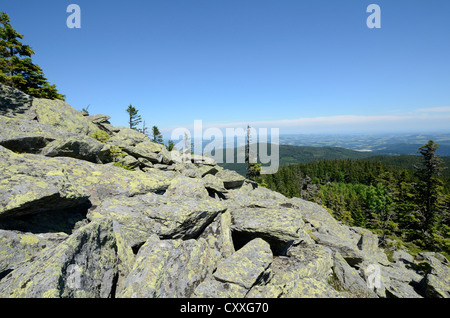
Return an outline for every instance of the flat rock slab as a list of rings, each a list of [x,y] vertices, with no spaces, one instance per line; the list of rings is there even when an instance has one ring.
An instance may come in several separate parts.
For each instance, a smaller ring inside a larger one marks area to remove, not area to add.
[[[230,170],[220,170],[215,176],[221,180],[222,180],[226,189],[230,189],[234,188],[239,187],[244,183],[245,179],[243,176],[234,171]]]
[[[2,159],[0,163],[0,216],[12,216],[20,214],[33,214],[41,211],[56,210],[73,206],[83,202],[88,198],[93,205],[99,204],[107,197],[119,195],[130,196],[152,192],[163,191],[168,188],[173,177],[166,172],[157,170],[147,173],[136,171],[129,171],[118,167],[96,164],[82,160],[70,158],[50,158],[38,155],[26,154],[17,154],[5,148],[0,145],[0,155]]]
[[[302,241],[309,242],[313,242],[305,230],[305,225],[298,210],[286,208],[242,208],[231,210],[232,218],[232,229],[238,239],[240,236],[244,241],[253,238],[259,237],[265,240],[269,243],[276,254],[282,254],[287,247],[294,242],[298,242]]]
[[[269,244],[261,239],[254,239],[242,248],[220,263],[213,275],[218,281],[233,283],[243,287],[249,289],[260,280],[273,261],[273,256]]]
[[[171,239],[186,239],[193,238],[200,234],[203,229],[214,220],[215,217],[226,210],[225,205],[219,201],[211,199],[202,200],[174,197],[167,197],[150,193],[145,195],[139,195],[132,197],[118,196],[105,199],[96,209],[89,212],[87,217],[90,219],[105,217],[109,217],[117,221],[121,226],[125,240],[132,246],[145,242],[152,234],[157,234],[160,238]]]

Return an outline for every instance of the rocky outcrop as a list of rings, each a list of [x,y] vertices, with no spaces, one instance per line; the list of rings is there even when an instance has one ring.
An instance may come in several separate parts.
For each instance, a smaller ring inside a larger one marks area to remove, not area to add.
[[[223,169],[210,158],[194,155],[186,162],[178,151],[169,152],[165,146],[151,142],[147,136],[129,128],[112,126],[107,115],[86,116],[66,103],[33,98],[14,89],[0,85],[0,297],[100,297],[104,298],[187,297],[281,298],[318,297],[450,297],[449,261],[439,253],[419,253],[416,258],[403,251],[396,251],[389,260],[378,244],[378,237],[367,229],[345,226],[334,219],[330,213],[319,205],[296,198],[290,200],[278,193],[260,187],[234,172]]]

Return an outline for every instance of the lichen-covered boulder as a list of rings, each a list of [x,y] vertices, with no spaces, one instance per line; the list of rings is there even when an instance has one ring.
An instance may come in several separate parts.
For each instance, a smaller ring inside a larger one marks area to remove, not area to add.
[[[136,158],[143,158],[148,160],[153,163],[158,163],[162,162],[162,158],[160,155],[161,149],[162,151],[163,146],[149,141],[145,141],[133,146],[126,146],[121,148],[127,153]]]
[[[223,259],[228,257],[232,255],[235,251],[234,245],[232,237],[231,226],[231,215],[228,209],[225,212],[218,214],[213,222],[206,227],[199,237],[200,238],[204,238],[214,253],[216,263]]]
[[[249,241],[250,239],[259,237],[265,240],[269,243],[276,254],[283,254],[286,249],[294,242],[300,242],[311,243],[312,241],[305,229],[305,225],[298,210],[286,208],[242,208],[240,209],[232,209],[231,212],[233,220],[232,226],[232,230],[237,240]]]
[[[342,296],[333,288],[325,282],[311,278],[306,278],[296,281],[290,282],[283,287],[283,293],[279,296],[282,298],[341,298]]]
[[[57,139],[64,139],[75,134],[70,133],[59,130],[52,126],[39,123],[40,122],[20,119],[15,117],[11,118],[0,116],[0,145],[13,151],[21,153],[38,153],[49,143]]]
[[[352,229],[361,235],[361,236],[357,244],[358,248],[360,249],[365,260],[369,262],[382,264],[385,265],[389,265],[390,263],[382,249],[379,248],[379,240],[377,235],[366,229],[353,227]]]
[[[425,293],[427,297],[438,298],[450,298],[450,262],[442,254],[430,252],[424,252],[419,254],[419,258],[427,263],[430,267],[429,271],[426,276],[426,289]]]
[[[98,114],[94,115],[91,115],[85,116],[86,120],[87,120],[95,124],[108,123],[109,123],[110,116],[102,114]]]
[[[313,232],[309,234],[313,240],[318,244],[331,248],[334,252],[339,252],[349,264],[353,266],[363,262],[364,258],[362,252],[358,248],[354,242],[342,239],[338,236],[333,235],[319,232]]]
[[[0,281],[0,297],[29,298],[63,297],[78,298],[106,298],[111,296],[117,263],[116,242],[113,232],[113,225],[111,220],[105,218],[91,223],[79,229],[64,241],[54,248],[49,247],[44,249],[34,256],[33,262],[24,262],[20,264]]]
[[[176,239],[180,238],[185,239],[196,237],[207,225],[211,223],[218,214],[223,212],[227,209],[223,203],[211,199],[203,200],[198,200],[189,198],[173,198],[149,193],[145,195],[137,195],[133,197],[117,196],[105,199],[95,209],[91,209],[87,216],[91,220],[107,216],[117,221],[121,226],[124,237],[130,246],[138,245],[146,241],[151,234],[157,234],[159,237],[167,239]]]
[[[32,109],[35,113],[38,122],[52,126],[62,130],[74,133],[88,135],[99,129],[96,125],[89,121],[78,111],[65,102],[60,100],[39,99],[35,98],[32,103]]]
[[[213,275],[216,280],[236,284],[249,290],[253,285],[261,283],[261,284],[269,278],[270,271],[269,270],[273,260],[273,256],[269,244],[260,238],[257,238],[248,243],[229,257],[225,259],[218,265],[216,270]]]
[[[125,127],[115,127],[118,131],[110,138],[108,142],[115,146],[126,148],[127,147],[132,147],[142,142],[149,141],[148,136],[136,130]]]
[[[183,196],[193,198],[200,200],[209,198],[208,190],[207,192],[204,182],[200,179],[195,179],[180,175],[171,180],[170,184],[165,193],[166,196],[181,197]]]
[[[0,230],[0,280],[10,272],[15,269],[17,265],[23,262],[29,261],[45,248],[51,248],[57,245],[66,239],[67,239],[68,235],[64,233],[45,233],[41,234],[27,233],[16,231]]]
[[[89,195],[86,191],[75,186],[63,179],[57,178],[42,171],[45,169],[45,164],[33,164],[37,162],[31,160],[29,161],[21,155],[17,155],[0,146],[0,152],[2,159],[0,166],[0,218],[30,214],[46,211],[70,208],[85,203],[88,199]]]
[[[206,174],[202,179],[203,182],[206,189],[223,194],[228,192],[225,188],[223,183],[220,179],[215,176],[211,174]]]
[[[100,163],[102,162],[101,158],[105,158],[109,155],[109,151],[104,149],[104,144],[90,137],[86,136],[70,137],[66,139],[62,140],[56,140],[46,145],[46,147],[42,149],[40,153],[45,156],[52,157],[69,157],[88,161],[96,163]]]
[[[333,273],[334,283],[338,290],[347,293],[347,297],[364,298],[376,298],[377,296],[373,289],[369,288],[367,283],[359,273],[356,269],[352,268],[337,251],[334,255]]]
[[[211,277],[209,277],[199,284],[194,291],[192,297],[197,298],[244,298],[249,290],[237,284],[226,282],[219,281]]]
[[[32,105],[33,97],[24,93],[17,89],[4,85],[0,83],[0,116],[13,117],[23,115],[29,112]]]
[[[307,244],[309,245],[300,244],[289,249],[287,253],[287,257],[276,257],[273,262],[272,267],[273,277],[271,280],[271,284],[278,285],[286,284],[292,281],[299,280],[307,277],[314,278],[319,280],[326,281],[332,272],[333,263],[331,250],[322,246],[314,244]]]
[[[214,265],[212,261],[212,253],[204,239],[183,241],[179,240],[161,240],[156,236],[152,236],[139,250],[132,270],[124,280],[123,286],[118,292],[117,296],[120,298],[153,298],[157,297],[168,298],[190,297],[193,293],[195,289],[207,276],[213,269]]]
[[[57,157],[62,156],[76,158],[93,162],[98,163],[102,162],[110,153],[103,150],[104,144],[84,134],[77,133],[61,130],[61,127],[56,127],[36,121],[23,120],[16,118],[9,118],[0,116],[0,145],[17,153],[27,153],[40,154],[51,157]]]
[[[244,177],[236,172],[231,170],[226,170],[224,169],[218,172],[217,172],[215,176],[221,180],[223,181],[224,186],[226,189],[230,189],[239,187],[244,183],[245,179]]]
[[[0,146],[0,154],[2,158],[0,165],[0,202],[4,203],[0,209],[0,213],[18,212],[31,213],[35,211],[62,208],[72,203],[78,204],[80,199],[84,203],[87,197],[93,206],[101,203],[105,197],[117,195],[131,196],[151,192],[164,191],[169,186],[172,175],[156,169],[150,173],[126,170],[119,167],[95,164],[87,161],[64,157],[52,158],[27,154],[16,154]],[[30,209],[33,204],[37,205]]]

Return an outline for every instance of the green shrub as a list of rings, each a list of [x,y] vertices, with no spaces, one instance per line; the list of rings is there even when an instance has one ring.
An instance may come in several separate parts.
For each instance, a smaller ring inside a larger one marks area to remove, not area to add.
[[[107,143],[112,136],[106,132],[101,130],[98,130],[93,133],[89,135],[90,137],[95,139],[103,143]]]

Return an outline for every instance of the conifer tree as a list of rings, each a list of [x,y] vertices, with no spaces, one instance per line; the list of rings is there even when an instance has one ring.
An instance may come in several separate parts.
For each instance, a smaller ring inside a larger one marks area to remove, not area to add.
[[[246,156],[245,161],[247,164],[247,177],[251,180],[255,181],[260,177],[261,173],[261,164],[257,164],[257,154],[253,153],[251,146],[250,147],[251,141],[251,128],[248,124],[247,131],[247,139]]]
[[[139,114],[138,116],[138,111],[135,107],[130,104],[126,110],[129,116],[129,128],[137,130],[137,128],[138,124],[142,122],[141,116]]]
[[[144,119],[143,124],[141,129],[139,129],[140,132],[148,136],[148,126],[147,128],[146,123]]]
[[[23,35],[14,30],[11,25],[9,16],[4,12],[0,12],[0,83],[19,89],[25,93],[38,98],[57,99],[64,100],[65,96],[58,93],[55,85],[50,85],[41,68],[32,62],[31,56],[36,54],[29,45],[25,45],[19,40],[23,39]]]
[[[175,144],[173,140],[169,140],[167,146],[168,151],[172,151],[175,147]]]
[[[439,176],[440,176],[442,169],[442,160],[435,152],[440,147],[431,140],[428,143],[420,147],[419,151],[422,156],[422,161],[420,165],[415,166],[418,182],[416,185],[416,196],[419,208],[419,213],[422,219],[423,224],[422,229],[425,234],[431,234],[433,230],[433,226],[438,215],[438,202],[442,195],[442,187],[443,183]]]
[[[160,144],[163,144],[163,137],[157,126],[153,126],[152,129],[152,142]]]

